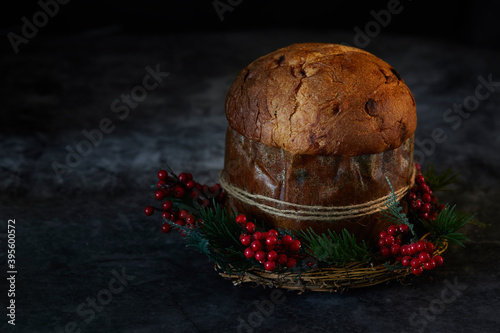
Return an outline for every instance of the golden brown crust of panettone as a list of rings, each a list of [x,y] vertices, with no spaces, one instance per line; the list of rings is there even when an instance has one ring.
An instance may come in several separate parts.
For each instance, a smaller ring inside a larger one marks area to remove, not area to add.
[[[384,61],[361,49],[336,44],[304,43],[283,48],[257,59],[239,73],[226,97],[226,115],[230,126],[243,136],[266,145],[278,147],[295,154],[328,155],[332,154],[350,156],[378,153],[398,147],[413,134],[416,128],[416,108],[413,96],[397,72]]]

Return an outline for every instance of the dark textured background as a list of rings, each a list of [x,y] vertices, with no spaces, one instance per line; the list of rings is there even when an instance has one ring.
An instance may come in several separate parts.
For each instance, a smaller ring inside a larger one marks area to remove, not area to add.
[[[6,219],[17,219],[17,326],[6,325],[6,315],[1,315],[0,332],[63,332],[67,322],[76,322],[83,332],[238,332],[239,320],[258,319],[256,302],[271,299],[271,289],[234,286],[219,277],[205,257],[185,247],[179,234],[162,235],[159,219],[144,217],[143,206],[154,203],[148,186],[155,182],[155,172],[167,163],[175,170],[192,172],[200,182],[214,183],[222,166],[226,122],[223,108],[226,91],[239,70],[259,56],[295,42],[317,41],[354,44],[354,29],[371,21],[370,10],[383,9],[387,1],[355,6],[345,1],[323,8],[318,1],[307,2],[309,6],[266,4],[244,1],[220,21],[211,3],[155,8],[150,0],[137,5],[111,1],[89,1],[87,5],[71,2],[16,55],[6,37],[2,37],[0,96],[0,216],[2,220],[0,234],[0,299],[3,310],[6,302]],[[500,86],[455,130],[443,118],[446,110],[474,95],[479,76],[500,81],[498,30],[493,15],[497,5],[486,1],[459,6],[404,1],[405,10],[393,18],[390,25],[373,38],[366,49],[395,66],[414,94],[418,112],[417,140],[426,140],[435,128],[442,128],[449,138],[425,158],[425,164],[434,163],[440,171],[451,165],[461,174],[455,192],[441,194],[442,200],[456,203],[463,211],[478,213],[477,218],[489,227],[468,226],[466,230],[471,239],[466,248],[451,246],[444,266],[433,274],[397,283],[339,294],[282,292],[286,301],[276,305],[253,332],[392,331],[405,332],[498,331],[500,303],[498,280],[500,271],[497,254],[500,249],[497,213],[500,190]],[[60,182],[51,167],[53,161],[64,163],[67,145],[74,147],[85,138],[81,131],[96,128],[103,117],[111,118],[116,128]],[[111,110],[111,102],[141,83],[149,65],[171,74],[122,121]],[[87,324],[76,308],[97,295],[121,270],[135,277]],[[436,315],[419,315],[411,322],[412,314],[433,305],[451,280],[467,287]],[[20,31],[20,18],[38,10],[35,2],[3,12],[2,35]]]

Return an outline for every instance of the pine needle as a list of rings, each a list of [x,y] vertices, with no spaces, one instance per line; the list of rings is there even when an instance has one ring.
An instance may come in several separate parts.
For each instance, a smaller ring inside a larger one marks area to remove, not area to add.
[[[453,171],[452,168],[447,169],[443,174],[437,175],[433,165],[431,164],[426,167],[424,175],[425,180],[428,186],[434,191],[449,191],[448,186],[452,184],[457,182],[458,174]]]
[[[300,235],[305,240],[304,245],[307,252],[320,261],[330,264],[343,265],[352,262],[362,261],[366,263],[370,258],[369,252],[367,244],[363,241],[359,245],[356,241],[355,236],[350,234],[346,229],[343,229],[340,235],[328,229],[328,235],[324,234],[319,235],[311,228],[300,231]]]
[[[187,235],[187,246],[193,247],[206,255],[223,270],[231,274],[233,271],[240,272],[245,270],[252,266],[251,262],[245,257],[243,252],[245,247],[239,242],[239,236],[242,231],[241,227],[236,223],[234,214],[228,214],[226,210],[219,205],[215,205],[214,209],[200,209],[200,215],[203,221],[196,229]]]
[[[409,220],[405,213],[403,212],[399,202],[395,194],[391,183],[387,177],[386,178],[388,183],[391,191],[388,198],[385,203],[386,207],[385,209],[381,210],[381,213],[385,219],[395,224],[406,224],[408,227],[411,234],[415,240],[416,235],[413,229],[413,224]]]
[[[474,215],[470,216],[468,214],[455,212],[455,205],[451,207],[446,205],[444,209],[439,213],[434,221],[431,221],[420,219],[423,224],[431,233],[436,240],[445,240],[464,246],[463,242],[467,240],[467,237],[462,233],[457,232],[474,218]]]

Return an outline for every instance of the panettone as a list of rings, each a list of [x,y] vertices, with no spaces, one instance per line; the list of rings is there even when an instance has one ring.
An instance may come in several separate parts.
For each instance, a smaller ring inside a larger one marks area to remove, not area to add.
[[[333,44],[308,43],[291,45],[257,59],[240,72],[229,90],[226,100],[226,114],[229,124],[226,139],[225,163],[220,182],[228,194],[230,207],[271,226],[296,230],[312,227],[316,232],[324,232],[328,229],[340,232],[344,227],[358,238],[376,242],[378,232],[387,227],[388,223],[381,219],[379,213],[390,190],[388,179],[399,197],[405,194],[413,178],[413,136],[416,126],[416,107],[412,94],[396,70],[382,60],[367,52],[356,48]]]

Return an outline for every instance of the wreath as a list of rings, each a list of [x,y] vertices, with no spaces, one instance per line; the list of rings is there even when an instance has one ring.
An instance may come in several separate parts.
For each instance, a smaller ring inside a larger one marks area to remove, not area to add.
[[[458,176],[450,168],[439,176],[431,164],[423,172],[420,165],[416,164],[415,182],[409,192],[399,202],[389,181],[391,192],[381,212],[382,217],[393,224],[380,233],[377,248],[371,247],[363,240],[359,241],[345,229],[338,233],[329,230],[326,234],[319,234],[311,229],[297,231],[268,227],[261,221],[249,221],[243,212],[235,212],[227,208],[225,203],[227,196],[220,184],[210,186],[197,183],[190,173],[175,174],[171,169],[158,171],[158,184],[153,187],[155,198],[162,206],[147,206],[143,212],[148,216],[161,213],[162,222],[161,229],[166,234],[176,229],[184,237],[187,247],[192,247],[204,254],[212,261],[222,277],[232,280],[235,285],[250,282],[260,285],[298,290],[325,291],[333,292],[379,284],[391,280],[401,280],[408,275],[418,276],[427,274],[444,264],[443,254],[451,242],[463,246],[467,238],[460,230],[475,217],[458,211],[454,205],[440,203],[435,193],[447,190]],[[406,214],[402,206],[408,207]]]

